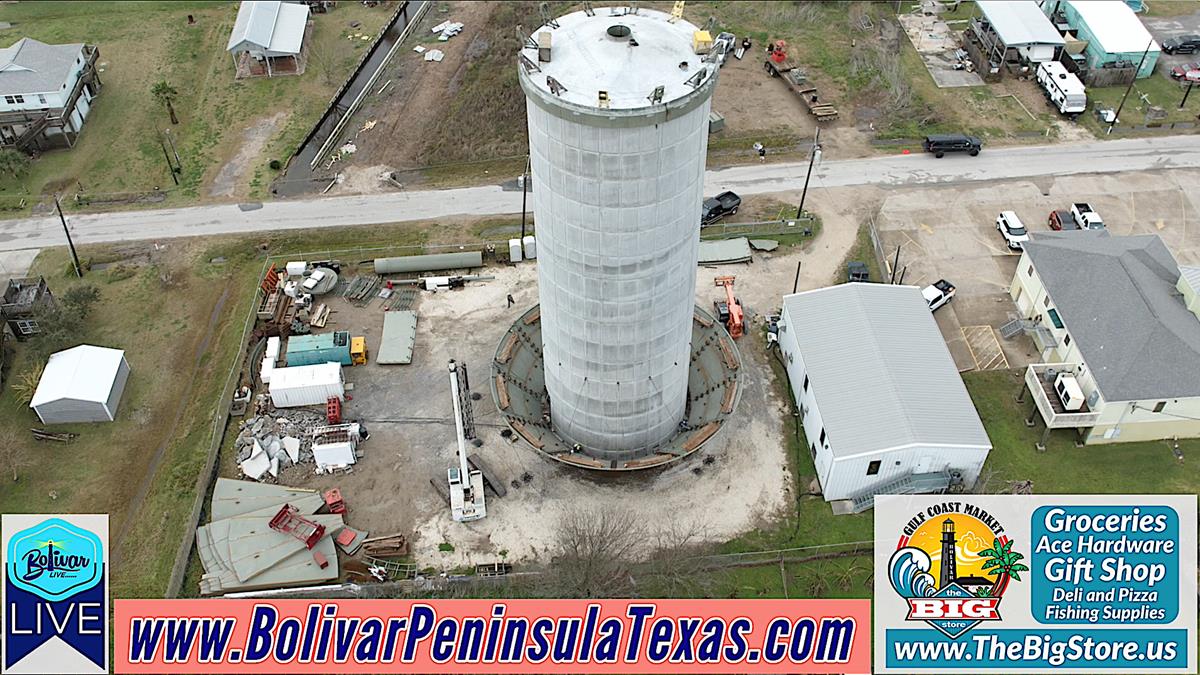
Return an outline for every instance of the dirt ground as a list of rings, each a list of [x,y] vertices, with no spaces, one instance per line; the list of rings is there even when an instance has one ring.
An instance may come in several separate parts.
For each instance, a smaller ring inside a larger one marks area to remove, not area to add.
[[[710,146],[744,140],[745,152],[762,137],[785,135],[801,139],[813,137],[817,123],[802,102],[781,79],[768,76],[763,68],[764,55],[758,44],[740,60],[731,57],[722,68],[711,108],[725,117],[725,128],[710,137]],[[821,123],[821,142],[826,151],[844,158],[866,157],[876,153],[870,144],[870,137],[856,127],[856,116],[851,106],[840,103],[838,120]],[[720,156],[715,162],[728,161],[728,157]],[[815,73],[817,85],[822,85],[819,75]],[[869,129],[869,121],[862,124]],[[825,92],[830,87],[820,87]],[[772,150],[768,141],[768,153]]]
[[[314,489],[341,488],[350,508],[348,524],[380,535],[401,532],[412,535],[414,556],[420,565],[446,569],[501,560],[545,562],[554,545],[556,521],[565,509],[592,509],[618,502],[640,513],[662,514],[656,524],[665,528],[700,528],[711,542],[724,541],[776,519],[794,501],[785,440],[780,432],[789,408],[774,380],[757,328],[740,341],[746,378],[736,418],[697,454],[664,469],[619,476],[597,475],[553,462],[522,443],[512,443],[499,436],[503,426],[486,385],[488,369],[498,342],[512,320],[537,300],[536,264],[487,268],[480,273],[495,277],[458,291],[420,294],[416,307],[419,318],[413,364],[393,366],[369,365],[345,369],[346,379],[353,385],[344,415],[367,424],[372,436],[360,446],[365,455],[350,474],[319,476],[304,468],[284,472],[280,482]],[[785,247],[774,253],[757,253],[754,263],[697,269],[697,303],[708,306],[717,295],[711,281],[715,275],[736,274],[737,290],[755,328],[780,305],[781,296],[791,291],[797,263],[802,262],[800,289],[823,287],[838,273],[847,251],[854,243],[861,214],[840,209],[851,191],[826,191],[809,197],[825,229],[804,247]],[[454,462],[454,427],[445,364],[452,357],[468,365],[474,392],[483,396],[475,404],[475,418],[482,447],[470,449],[486,458],[510,488],[503,499],[488,495],[488,518],[469,524],[455,523],[429,480],[445,481],[445,469]],[[335,295],[320,299],[335,308],[326,330],[347,330],[365,336],[372,356],[378,349],[384,314],[378,301],[357,309]],[[509,310],[505,296],[512,293],[517,305]]]
[[[213,179],[210,189],[210,196],[219,197],[235,197],[239,192],[248,192],[249,175],[258,159],[288,115],[282,111],[261,119],[252,124],[243,131],[241,142],[235,155],[222,166]]]
[[[424,166],[437,160],[420,156],[426,137],[456,90],[458,82],[479,52],[489,47],[482,35],[497,4],[488,2],[443,2],[429,12],[380,78],[376,92],[390,81],[382,96],[373,96],[355,118],[364,123],[373,119],[377,124],[355,140],[358,150],[339,170],[344,174],[344,181],[330,190],[331,194],[371,193],[394,190],[395,186],[379,178],[385,172]],[[464,23],[463,32],[445,42],[438,42],[430,28],[447,20]],[[445,55],[441,62],[425,62],[422,55],[413,51],[409,43],[443,51]]]

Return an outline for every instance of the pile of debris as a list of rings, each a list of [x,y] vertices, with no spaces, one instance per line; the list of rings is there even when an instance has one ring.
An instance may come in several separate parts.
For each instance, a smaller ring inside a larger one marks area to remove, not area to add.
[[[464,24],[460,22],[456,22],[447,20],[433,27],[431,32],[439,34],[438,40],[444,42],[457,35],[463,31]]]
[[[290,410],[285,413],[278,411],[274,414],[251,417],[239,424],[239,433],[235,442],[236,459],[243,474],[254,480],[263,480],[267,473],[277,479],[280,469],[304,463],[315,462],[312,447],[313,430],[327,425],[325,415],[305,410]]]
[[[200,594],[207,596],[236,592],[319,584],[337,579],[339,572],[336,542],[346,529],[341,513],[320,513],[327,510],[327,500],[315,491],[220,478],[216,481],[210,505],[211,522],[196,529],[196,546],[204,571],[200,581]],[[365,540],[368,533],[355,531],[350,539]]]

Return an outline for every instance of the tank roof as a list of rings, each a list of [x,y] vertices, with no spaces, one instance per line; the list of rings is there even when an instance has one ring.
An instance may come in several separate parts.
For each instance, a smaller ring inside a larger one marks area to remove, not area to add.
[[[538,63],[537,50],[527,46],[521,53],[540,67],[540,72],[526,72],[525,66],[518,66],[534,89],[571,104],[599,109],[599,91],[607,91],[610,109],[625,110],[653,107],[651,96],[658,86],[664,87],[661,103],[665,104],[686,97],[698,89],[687,81],[703,71],[697,86],[715,75],[716,65],[706,62],[693,49],[693,35],[698,30],[696,26],[682,19],[671,23],[669,14],[655,10],[641,9],[635,11],[625,7],[596,8],[591,14],[579,11],[557,18],[557,27],[547,23],[534,31],[531,37],[535,44],[540,33],[547,32],[551,34],[551,60],[547,63]],[[565,90],[551,91],[550,77]]]

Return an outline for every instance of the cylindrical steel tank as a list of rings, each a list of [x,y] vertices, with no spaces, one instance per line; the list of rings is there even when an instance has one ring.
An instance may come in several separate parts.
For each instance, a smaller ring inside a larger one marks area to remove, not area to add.
[[[544,367],[553,423],[558,434],[594,453],[628,456],[630,452],[649,450],[675,432],[685,412],[708,120],[718,68],[693,51],[694,26],[660,11],[598,8],[565,15],[534,32],[517,65],[527,104],[537,242]]]

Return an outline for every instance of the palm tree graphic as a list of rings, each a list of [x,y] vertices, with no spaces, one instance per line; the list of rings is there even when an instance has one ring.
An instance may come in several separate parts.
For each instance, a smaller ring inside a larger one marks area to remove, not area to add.
[[[991,548],[981,550],[980,555],[986,558],[983,569],[987,575],[997,577],[992,587],[977,588],[976,595],[980,597],[998,597],[1004,593],[1010,579],[1020,581],[1019,572],[1030,570],[1027,566],[1018,562],[1025,557],[1021,554],[1012,550],[1013,540],[1002,543],[996,538]]]

